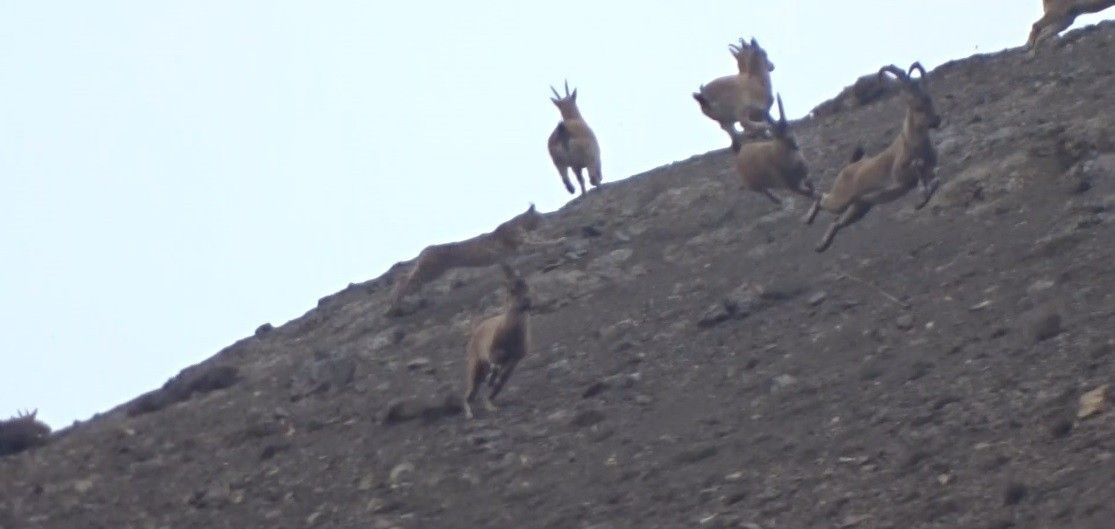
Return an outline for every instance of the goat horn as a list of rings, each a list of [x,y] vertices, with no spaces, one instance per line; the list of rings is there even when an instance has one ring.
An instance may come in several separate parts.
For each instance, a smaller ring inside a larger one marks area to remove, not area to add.
[[[884,73],[889,73],[894,74],[897,78],[901,80],[908,81],[909,79],[908,75],[904,71],[897,67],[893,65],[889,65],[881,68],[878,74],[881,78]]]
[[[565,83],[565,91],[566,97],[569,97],[570,95],[569,87],[568,86],[568,82],[566,78]]]
[[[779,112],[779,127],[785,128],[787,124],[787,120],[784,111],[783,103],[779,94],[776,95],[777,104]]]
[[[923,78],[926,74],[924,67],[918,62],[914,62],[910,67],[907,73],[908,76],[914,72],[915,70],[919,72],[919,78]]]
[[[561,96],[551,84],[551,89],[556,99],[561,99]]]

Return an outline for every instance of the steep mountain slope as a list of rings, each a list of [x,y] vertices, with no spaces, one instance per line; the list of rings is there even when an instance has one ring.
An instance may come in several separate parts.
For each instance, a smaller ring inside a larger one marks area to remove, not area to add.
[[[452,273],[424,290],[427,306],[400,319],[383,316],[395,271],[322,299],[317,308],[278,328],[265,327],[152,393],[63,433],[46,447],[0,460],[0,528],[485,527],[578,528],[776,527],[905,528],[1109,527],[1115,512],[1115,414],[1106,410],[1078,419],[1079,397],[1115,380],[1115,238],[1111,225],[1115,206],[1115,71],[1115,23],[1073,33],[1032,61],[1016,50],[949,63],[930,73],[929,87],[946,122],[935,134],[945,186],[926,210],[912,212],[913,196],[875,210],[819,256],[812,249],[830,218],[808,228],[799,222],[807,204],[789,199],[781,210],[759,195],[740,192],[729,153],[719,150],[604,186],[549,216],[545,237],[565,235],[568,242],[514,260],[536,291],[535,346],[500,397],[501,410],[466,422],[454,405],[463,381],[463,350],[468,323],[498,306],[500,275],[496,268]],[[798,123],[793,127],[822,190],[859,142],[875,153],[899,128],[903,107],[895,97]]]

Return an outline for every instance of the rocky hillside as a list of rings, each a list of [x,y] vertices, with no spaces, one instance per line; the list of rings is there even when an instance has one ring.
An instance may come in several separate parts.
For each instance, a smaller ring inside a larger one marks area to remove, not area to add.
[[[500,275],[496,268],[453,273],[424,290],[426,306],[400,318],[383,316],[394,272],[326,297],[304,316],[279,327],[266,326],[168,382],[163,388],[61,433],[47,446],[0,459],[0,528],[594,528],[1108,528],[1115,515],[1115,418],[1102,388],[1115,381],[1115,128],[1115,23],[1075,32],[1032,60],[1019,49],[957,61],[930,72],[929,87],[946,122],[935,134],[944,185],[928,208],[913,212],[914,195],[873,211],[820,256],[812,250],[830,218],[803,227],[804,201],[790,200],[780,209],[759,195],[740,192],[729,153],[721,149],[604,186],[549,216],[544,237],[566,236],[566,243],[523,255],[514,262],[536,290],[535,347],[500,397],[501,410],[466,422],[455,403],[463,380],[463,347],[470,320],[497,310]],[[858,142],[874,153],[896,134],[904,107],[885,94],[873,103],[839,106],[793,125],[820,188],[825,189]]]

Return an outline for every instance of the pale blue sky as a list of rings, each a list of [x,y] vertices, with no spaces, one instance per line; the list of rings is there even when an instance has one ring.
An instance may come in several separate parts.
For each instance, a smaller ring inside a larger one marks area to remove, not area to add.
[[[605,181],[611,181],[726,145],[724,134],[699,112],[690,94],[698,85],[735,69],[725,46],[741,36],[756,36],[776,65],[774,82],[792,116],[800,116],[860,75],[888,63],[937,65],[947,60],[1022,44],[1041,7],[1038,0],[612,2],[304,2],[223,0],[180,2],[0,1],[0,406],[0,416],[35,407],[56,428],[124,402],[270,321],[277,325],[302,314],[324,295],[375,276],[429,244],[474,236],[535,202],[545,211],[556,209],[569,199],[546,155],[545,140],[558,118],[547,87],[566,78],[579,89],[581,109],[602,143]]]

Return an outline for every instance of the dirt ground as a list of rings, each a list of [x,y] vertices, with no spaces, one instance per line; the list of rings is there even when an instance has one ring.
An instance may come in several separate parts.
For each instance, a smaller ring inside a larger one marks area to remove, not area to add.
[[[534,348],[498,399],[501,409],[467,422],[456,407],[464,375],[463,349],[470,321],[498,310],[499,268],[453,272],[422,290],[423,305],[402,318],[383,316],[395,271],[329,296],[302,317],[243,339],[150,394],[60,433],[45,447],[0,459],[0,529],[61,528],[595,528],[1110,528],[1115,513],[1115,415],[1095,390],[1115,381],[1115,216],[1115,23],[1074,32],[1031,60],[1020,49],[959,60],[932,71],[927,83],[945,123],[934,135],[943,187],[927,208],[914,212],[915,194],[879,208],[840,234],[827,254],[812,251],[831,217],[804,227],[805,200],[788,198],[782,208],[740,189],[729,152],[721,149],[604,186],[550,215],[541,236],[568,239],[513,260],[535,289]],[[899,98],[888,97],[792,124],[819,189],[826,189],[857,143],[876,153],[897,133],[904,109]]]

